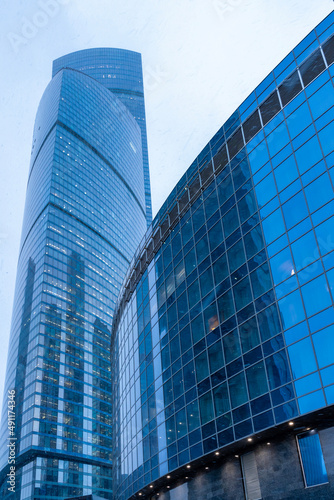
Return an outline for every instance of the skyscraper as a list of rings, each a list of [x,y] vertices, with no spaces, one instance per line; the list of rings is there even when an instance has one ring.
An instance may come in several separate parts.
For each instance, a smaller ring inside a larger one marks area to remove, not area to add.
[[[48,499],[93,494],[106,498],[111,498],[111,415],[110,334],[114,307],[125,272],[151,218],[151,210],[141,60],[140,54],[116,49],[94,49],[75,53],[55,61],[52,79],[41,100],[36,118],[20,251],[7,372],[1,434],[1,498]],[[13,439],[16,461],[16,493],[8,492],[8,408],[6,398],[9,390],[15,390],[15,425]]]
[[[191,500],[196,499],[253,500],[332,499],[334,495],[334,215],[334,16],[333,12],[303,40],[259,85],[224,124],[191,165],[158,212],[129,269],[118,300],[112,329],[113,391],[113,471],[115,500]]]

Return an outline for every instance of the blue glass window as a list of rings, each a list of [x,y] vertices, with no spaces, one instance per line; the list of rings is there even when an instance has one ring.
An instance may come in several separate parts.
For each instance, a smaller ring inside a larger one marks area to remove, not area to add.
[[[269,244],[285,232],[285,228],[281,211],[282,210],[278,209],[274,212],[262,222],[263,229],[266,242]]]
[[[289,368],[285,350],[279,352],[266,359],[266,365],[270,387],[271,390],[284,385],[291,380]]]
[[[213,280],[212,276],[211,267],[200,276],[200,281],[201,293],[202,297],[206,296],[213,288]]]
[[[216,417],[218,417],[223,414],[230,410],[230,406],[229,401],[227,386],[226,382],[213,389],[213,393],[214,405],[215,409]]]
[[[309,98],[309,103],[314,120],[317,118],[330,108],[330,107],[334,105],[334,90],[331,81],[329,81],[314,94]]]
[[[191,323],[191,327],[193,339],[194,344],[202,338],[203,338],[204,334],[204,328],[202,315],[201,314],[195,318]],[[182,340],[181,343],[182,345]]]
[[[215,284],[217,285],[224,279],[228,276],[228,271],[226,255],[224,253],[213,265],[213,272]]]
[[[316,136],[315,136],[307,142],[300,148],[295,152],[295,154],[300,173],[302,174],[308,170],[311,167],[317,163],[323,158],[322,153],[320,147],[319,142]]]
[[[241,309],[250,302],[251,302],[252,298],[251,290],[248,276],[246,276],[243,280],[237,283],[233,288],[233,292],[235,300],[236,308],[237,312]]]
[[[302,192],[300,192],[292,198],[282,206],[283,212],[287,227],[289,229],[299,222],[307,216],[308,216],[308,212],[304,196]]]
[[[326,405],[324,395],[322,390],[319,390],[312,393],[298,398],[298,402],[301,414],[310,412],[320,408]]]
[[[333,199],[333,189],[329,179],[327,173],[325,173],[305,188],[305,192],[310,211],[313,212],[332,199]]]
[[[328,478],[321,447],[319,435],[314,431],[309,432],[311,433],[299,435],[298,440],[301,458],[303,467],[305,482],[307,486],[312,486],[328,482]]]
[[[294,274],[294,267],[290,250],[288,247],[274,257],[270,259],[270,263],[274,282],[275,284],[279,284],[281,282]]]
[[[295,385],[296,393],[298,397],[321,388],[321,384],[320,377],[318,372],[312,374],[295,381]]]
[[[325,255],[329,252],[333,250],[333,243],[332,243],[334,235],[334,217],[330,218],[317,227],[315,230],[321,254],[321,255]]]
[[[198,280],[196,280],[192,283],[193,284],[189,286],[188,291],[189,308],[191,309],[200,299],[200,294]]]
[[[247,369],[246,372],[249,394],[251,399],[257,398],[268,391],[267,379],[263,361],[262,361]]]
[[[213,226],[211,230],[208,233],[209,242],[211,251],[215,249],[223,240],[223,234],[221,224],[219,221],[218,223]]]
[[[292,113],[287,119],[287,123],[291,138],[293,139],[295,137],[310,124],[312,120],[310,112],[307,103],[305,103]]]
[[[218,204],[217,195],[216,191],[213,191],[206,199],[204,202],[206,216],[207,220],[212,216],[217,209],[218,208]]]
[[[216,303],[215,302],[205,308],[203,313],[204,317],[205,328],[205,332],[208,333],[212,331],[219,326],[218,314],[217,313]]]
[[[265,263],[263,265],[250,274],[254,298],[256,298],[262,295],[272,287],[272,283],[268,265],[269,264]]]
[[[327,283],[324,275],[322,275],[305,285],[301,289],[306,311],[308,317],[324,309],[332,304],[331,299],[329,292]]]
[[[205,424],[214,418],[213,404],[211,392],[209,392],[199,398],[200,406],[201,424],[203,425]]]
[[[249,166],[248,163],[248,159],[243,159],[240,163],[233,171],[232,173],[235,189],[236,191],[250,176]]]
[[[264,247],[264,243],[262,234],[261,227],[262,226],[258,225],[248,233],[244,238],[245,246],[247,257],[247,259],[251,258],[252,256],[256,254]]]
[[[284,332],[286,343],[288,345],[296,341],[301,339],[306,336],[309,335],[309,331],[305,320],[304,322]]]
[[[186,275],[189,276],[196,266],[196,259],[195,252],[194,248],[192,248],[189,253],[185,256],[184,260],[185,264]]]
[[[267,137],[267,141],[270,154],[271,157],[275,155],[289,142],[289,136],[286,125],[284,122],[280,125]]]
[[[269,161],[269,156],[265,141],[264,141],[258,145],[249,155],[249,160],[251,168],[253,174],[257,172],[263,165]]]
[[[187,406],[187,412],[188,428],[189,432],[193,431],[195,429],[200,425],[199,412],[198,401],[196,400],[188,405]]]
[[[232,331],[223,338],[224,351],[226,363],[229,363],[240,356],[240,346],[237,329]]]
[[[245,256],[242,239],[238,241],[235,245],[228,250],[228,256],[230,268],[230,269],[231,274],[233,272],[241,266],[245,261]]]
[[[279,333],[281,330],[280,324],[277,311],[276,305],[272,305],[264,310],[264,311],[258,314],[258,322],[262,341],[265,341]]]
[[[222,349],[222,345],[220,341],[218,341],[208,349],[209,361],[210,369],[210,373],[213,373],[222,367],[224,363],[224,359]]]
[[[238,202],[238,206],[240,218],[241,223],[242,223],[248,219],[257,209],[255,198],[252,190],[247,195]]]
[[[222,205],[233,195],[234,191],[231,177],[229,174],[217,187],[220,205]]]
[[[193,233],[191,221],[189,218],[186,223],[182,226],[181,231],[183,243],[183,245],[187,245],[185,244],[190,240],[193,235]]]
[[[311,230],[310,232],[306,234],[306,235],[299,239],[291,245],[293,255],[297,271],[304,268],[315,260],[319,259],[319,254],[317,245],[314,234]]]
[[[237,211],[236,207],[233,207],[223,218],[223,225],[226,239],[239,225],[239,223]]]
[[[329,327],[316,333],[312,336],[319,367],[322,368],[328,365],[333,364],[334,360],[333,358],[334,348],[334,327],[333,325]],[[334,382],[333,378],[330,382]]]
[[[259,209],[263,206],[271,199],[276,195],[276,189],[274,179],[274,177],[272,173],[271,173],[257,185],[255,189],[257,197]]]
[[[323,150],[325,156],[326,156],[332,152],[334,148],[334,122],[332,122],[319,132],[319,137]]]
[[[295,160],[293,154],[285,160],[274,170],[278,191],[282,190],[298,177],[298,172]]]
[[[218,306],[220,318],[220,321],[223,322],[227,319],[233,314],[234,314],[234,307],[232,295],[231,290],[230,290],[218,299]]]
[[[209,253],[209,249],[208,242],[206,234],[197,244],[196,247],[196,251],[198,263],[202,262],[208,255]]]
[[[288,295],[282,299],[278,302],[283,326],[284,329],[287,329],[291,327],[305,319],[305,315],[301,298],[299,290],[296,291]]]
[[[292,372],[294,379],[299,378],[311,373],[317,369],[314,353],[311,341],[312,340],[308,337],[288,347],[290,361]]]
[[[192,215],[193,226],[194,228],[194,233],[196,233],[199,228],[204,224],[205,220],[204,209],[202,204]]]
[[[243,372],[242,372],[230,379],[229,380],[229,386],[231,399],[232,409],[243,404],[248,400],[248,397],[246,388],[245,377]]]
[[[257,346],[260,342],[258,329],[257,324],[255,317],[251,318],[251,319],[244,323],[239,327],[239,331],[242,348],[243,353],[247,352]]]

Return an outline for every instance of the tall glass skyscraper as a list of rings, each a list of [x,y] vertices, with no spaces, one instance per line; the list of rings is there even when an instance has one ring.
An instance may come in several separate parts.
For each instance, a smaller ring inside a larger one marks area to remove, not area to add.
[[[148,154],[145,109],[141,55],[138,53],[121,49],[100,48],[102,49],[88,49],[72,53],[55,60],[53,64],[53,77],[60,69],[67,68],[72,68],[82,72],[88,75],[113,92],[124,105],[128,108],[138,124],[141,131],[145,197],[147,225],[151,224],[152,218],[151,191],[150,184]]]
[[[110,335],[114,307],[125,272],[151,218],[151,210],[141,60],[140,54],[116,49],[94,49],[75,53],[55,61],[53,77],[42,98],[36,117],[16,288],[5,391],[15,390],[15,416],[16,494],[8,490],[8,410],[6,398],[3,410],[1,437],[1,497],[21,500],[61,498],[92,494],[105,498],[112,497],[111,472],[112,463],[111,420]]]
[[[266,78],[230,117],[195,160],[164,203],[136,252],[119,297],[112,330],[113,390],[113,463],[115,500],[187,500],[330,499],[334,498],[334,203],[334,12],[311,32]]]

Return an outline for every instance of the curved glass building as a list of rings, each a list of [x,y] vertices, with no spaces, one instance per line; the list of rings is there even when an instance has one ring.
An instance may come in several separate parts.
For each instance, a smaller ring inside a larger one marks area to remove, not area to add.
[[[141,54],[135,52],[122,49],[106,48],[88,49],[75,52],[59,58],[53,62],[53,77],[60,69],[67,68],[73,68],[90,76],[115,94],[120,101],[127,107],[135,119],[141,130],[142,151],[144,175],[145,198],[147,225],[151,224],[152,218],[152,209],[149,170],[146,123]]]
[[[140,55],[126,51],[107,49],[96,49],[73,54],[55,62],[54,75],[42,98],[36,117],[16,288],[1,432],[1,498],[14,498],[9,482],[11,452],[15,452],[15,499],[54,499],[93,494],[107,499],[112,497],[111,469],[112,465],[111,419],[110,337],[114,306],[126,271],[150,219],[149,193],[147,189],[147,160],[144,169],[142,147],[144,140],[138,122],[143,116],[133,115],[129,106],[124,105],[117,95],[101,84],[102,65],[112,67],[117,63],[118,86],[124,93],[123,100],[132,93],[140,100],[138,107],[143,115],[141,64]],[[10,434],[8,429],[8,408],[13,409],[12,399],[7,403],[7,391],[15,391],[15,427]],[[73,68],[84,59],[89,68]]]
[[[130,267],[119,298],[112,333],[113,383],[113,404],[114,498],[118,500],[138,499],[250,499],[334,498],[334,454],[333,404],[334,400],[334,190],[334,88],[334,14],[331,14],[280,63],[230,117],[195,160],[165,202],[143,240]]]

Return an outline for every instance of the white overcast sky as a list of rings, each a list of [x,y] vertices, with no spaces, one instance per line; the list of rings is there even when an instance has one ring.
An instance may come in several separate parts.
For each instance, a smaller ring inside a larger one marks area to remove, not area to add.
[[[150,168],[154,215],[175,184],[200,151],[224,122],[255,87],[312,28],[334,9],[333,0],[94,0],[2,0],[0,25],[1,41],[0,45],[1,65],[0,92],[1,105],[0,126],[0,319],[0,404],[5,371],[14,289],[34,120],[40,98],[51,77],[52,60],[75,50],[96,47],[117,47],[141,52],[143,59]]]

